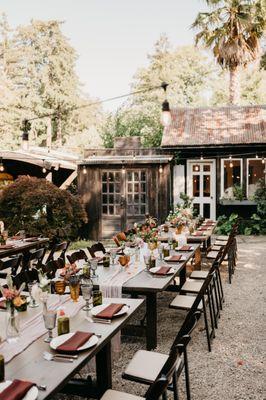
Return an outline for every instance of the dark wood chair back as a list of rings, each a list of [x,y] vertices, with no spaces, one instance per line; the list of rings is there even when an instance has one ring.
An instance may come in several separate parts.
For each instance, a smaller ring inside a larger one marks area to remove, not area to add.
[[[34,281],[38,282],[39,280],[38,274],[38,270],[34,268],[30,270],[26,269],[21,270],[19,273],[12,277],[14,287],[15,286],[18,290],[22,283],[25,283],[26,285],[25,291],[26,289],[27,291],[27,286],[29,282],[34,282]]]
[[[49,280],[55,278],[56,272],[59,269],[63,268],[65,265],[65,261],[59,258],[56,260],[52,260],[45,264],[42,268],[42,272],[46,274]]]
[[[170,379],[172,379],[165,376],[160,376],[149,388],[145,395],[145,399],[148,400],[159,400],[161,397],[165,392],[170,382]]]
[[[46,251],[46,247],[30,251],[29,254],[29,266],[30,268],[34,267],[38,269],[41,268],[43,259]]]
[[[103,252],[105,255],[106,251],[106,250],[103,244],[99,242],[92,245],[92,246],[87,248],[91,256],[92,257],[94,258],[95,257],[95,253],[99,251]]]
[[[0,271],[6,270],[6,269],[10,269],[11,270],[10,272],[12,276],[15,276],[21,264],[22,258],[24,256],[20,255],[18,255],[11,258],[5,259],[0,260]],[[4,272],[0,272],[0,277],[2,278],[6,278],[7,274],[7,272],[6,271]]]
[[[70,264],[74,264],[76,261],[83,260],[87,261],[88,259],[88,258],[84,250],[80,250],[66,256]]]
[[[69,246],[70,242],[63,242],[59,244],[54,244],[52,248],[46,261],[46,263],[56,259],[61,258],[65,263],[65,254]],[[58,257],[57,255],[55,259],[55,254],[59,252]]]

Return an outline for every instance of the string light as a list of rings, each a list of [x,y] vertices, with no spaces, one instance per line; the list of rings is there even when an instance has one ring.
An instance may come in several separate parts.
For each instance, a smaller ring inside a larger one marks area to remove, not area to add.
[[[163,168],[161,164],[160,163],[159,169],[159,173],[162,174],[163,172]]]
[[[255,157],[256,157],[257,160],[258,158],[258,154],[257,153]]]
[[[85,164],[82,169],[82,172],[85,176],[87,174],[87,170]]]
[[[125,171],[125,166],[123,164],[122,169],[122,174],[125,174],[126,170]]]
[[[200,160],[203,160],[203,156],[201,152],[201,155]]]
[[[43,167],[42,170],[43,173],[45,174],[47,171],[45,167]]]
[[[3,163],[3,159],[1,156],[0,161],[0,172],[4,172],[5,168]]]
[[[262,164],[265,164],[265,160],[263,156],[262,159]]]
[[[136,156],[134,151],[133,156],[133,160],[135,161],[136,160]]]
[[[162,104],[162,109],[161,122],[164,127],[166,127],[170,125],[171,123],[171,117],[170,106],[166,96],[167,87],[170,85],[164,82],[161,85],[162,89],[163,88],[165,95],[165,99],[163,103]]]

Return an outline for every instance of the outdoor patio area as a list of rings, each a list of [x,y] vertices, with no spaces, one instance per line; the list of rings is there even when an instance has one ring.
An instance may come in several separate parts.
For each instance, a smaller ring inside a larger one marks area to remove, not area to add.
[[[207,351],[205,338],[202,334],[203,325],[202,320],[194,333],[188,351],[192,398],[199,400],[219,400],[223,399],[234,400],[261,400],[265,391],[264,380],[265,371],[264,358],[264,348],[265,314],[264,310],[265,298],[265,278],[266,237],[249,237],[239,236],[237,239],[239,252],[235,275],[232,285],[227,284],[227,274],[224,267],[222,271],[225,295],[225,302],[211,354]],[[156,351],[167,354],[184,317],[182,312],[169,309],[169,304],[175,295],[165,292],[160,295],[158,303],[159,317],[158,347]],[[145,386],[123,380],[120,376],[136,351],[141,348],[145,349],[145,341],[140,339],[130,340],[124,337],[121,346],[121,352],[118,359],[115,363],[113,385],[115,389],[142,396],[145,391]],[[54,399],[79,399],[78,396],[57,395]],[[180,382],[180,400],[185,399],[184,382]],[[86,376],[88,371],[83,370],[81,375]]]

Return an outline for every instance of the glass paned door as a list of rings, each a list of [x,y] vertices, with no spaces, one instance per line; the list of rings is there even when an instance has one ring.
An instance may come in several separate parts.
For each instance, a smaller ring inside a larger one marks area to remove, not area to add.
[[[215,165],[214,161],[205,161],[207,162],[199,161],[188,161],[187,185],[188,195],[194,198],[193,205],[196,213],[206,218],[216,219],[215,200],[215,192],[216,188],[215,175]]]
[[[108,237],[124,229],[128,226],[135,222],[144,218],[145,214],[148,210],[147,197],[147,175],[146,170],[123,170],[125,169],[101,171],[101,183],[102,187],[101,204],[102,226],[102,237]]]

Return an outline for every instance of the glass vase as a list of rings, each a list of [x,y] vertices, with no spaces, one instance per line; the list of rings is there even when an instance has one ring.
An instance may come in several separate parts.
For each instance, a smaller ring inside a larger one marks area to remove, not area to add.
[[[8,304],[7,307],[7,317],[6,334],[7,342],[12,343],[12,342],[16,342],[19,338],[19,317],[18,313],[13,304]]]

